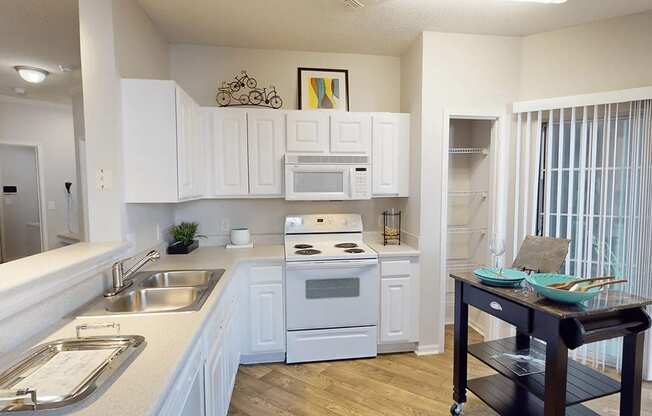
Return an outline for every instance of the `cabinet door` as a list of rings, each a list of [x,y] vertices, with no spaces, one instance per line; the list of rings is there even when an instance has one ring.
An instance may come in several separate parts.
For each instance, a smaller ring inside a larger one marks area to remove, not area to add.
[[[213,347],[207,358],[204,371],[205,381],[205,411],[206,416],[225,416],[228,409],[228,400],[225,396],[226,372],[225,363],[224,346],[220,340]]]
[[[179,414],[181,416],[205,416],[205,399],[203,366],[199,366],[194,376],[189,393],[185,401]]]
[[[391,114],[373,115],[372,142],[372,175],[373,179],[372,194],[381,196],[384,195],[398,195],[399,191],[399,159],[398,155],[399,145],[399,120]]]
[[[381,343],[392,342],[409,342],[413,339],[412,328],[412,321],[414,318],[411,313],[411,296],[412,294],[410,277],[398,277],[381,279],[381,330],[380,339]]]
[[[283,291],[282,284],[278,283],[271,284],[255,284],[250,286],[249,297],[250,319],[250,350],[255,353],[285,351],[285,338],[283,304]]]
[[[369,154],[371,138],[371,116],[366,113],[338,113],[331,114],[330,121],[330,149],[332,153],[349,153]]]
[[[201,187],[199,184],[200,171],[201,147],[200,149],[201,141],[199,135],[199,128],[198,107],[191,97],[177,86],[176,91],[176,105],[177,153],[178,187],[179,199],[186,199],[201,196]]]
[[[285,118],[283,113],[275,110],[263,110],[261,111],[251,111],[247,113],[248,125],[249,184],[251,195],[273,195],[280,196],[284,195],[283,182],[283,159],[285,152]]]
[[[248,170],[247,137],[247,116],[245,111],[229,109],[213,109],[212,114],[212,131],[208,140],[212,148],[211,157],[213,177],[213,194],[227,196],[248,195]]]
[[[286,114],[287,126],[286,147],[288,152],[303,153],[324,153],[328,152],[329,142],[329,117],[328,113],[317,111],[291,111]]]

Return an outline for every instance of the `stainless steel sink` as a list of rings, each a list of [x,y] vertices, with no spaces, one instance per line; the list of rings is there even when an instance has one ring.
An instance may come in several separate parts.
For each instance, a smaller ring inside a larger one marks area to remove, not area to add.
[[[177,287],[175,288],[163,288],[139,289],[127,292],[122,296],[117,296],[109,300],[106,310],[110,312],[157,312],[186,309],[192,306],[200,297],[205,290],[194,287]]]
[[[145,278],[142,282],[142,287],[187,287],[204,286],[209,284],[211,277],[213,273],[209,271],[170,271],[157,273]]]
[[[133,279],[134,283],[130,288],[113,297],[102,297],[83,310],[77,316],[90,316],[161,313],[170,312],[187,312],[200,310],[224,272],[223,268],[216,270],[188,270],[153,272],[141,272],[136,274]]]

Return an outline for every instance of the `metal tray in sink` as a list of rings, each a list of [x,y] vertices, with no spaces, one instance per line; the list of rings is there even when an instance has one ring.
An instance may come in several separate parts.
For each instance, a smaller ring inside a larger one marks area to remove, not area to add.
[[[120,331],[117,323],[81,325],[77,327],[77,338],[61,339],[39,345],[28,351],[24,359],[0,374],[0,412],[39,411],[58,409],[81,401],[105,384],[114,380],[112,375],[127,366],[132,358],[146,346],[144,337],[136,335],[118,335],[81,337],[80,332],[85,329],[110,327]]]

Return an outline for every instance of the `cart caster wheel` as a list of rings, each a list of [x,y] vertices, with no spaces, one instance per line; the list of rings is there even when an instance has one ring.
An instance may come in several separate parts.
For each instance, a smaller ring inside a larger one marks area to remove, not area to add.
[[[457,403],[455,403],[451,406],[450,411],[451,415],[456,416],[458,416],[462,414],[464,405],[463,403],[459,404]]]

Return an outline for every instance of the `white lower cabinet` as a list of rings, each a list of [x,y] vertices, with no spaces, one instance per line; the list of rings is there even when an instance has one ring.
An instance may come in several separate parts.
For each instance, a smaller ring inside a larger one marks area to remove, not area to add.
[[[283,267],[280,262],[241,266],[235,271],[216,306],[209,316],[200,336],[193,346],[171,389],[167,393],[157,415],[166,416],[226,416],[228,411],[238,369],[241,362],[256,362],[285,361],[285,336],[283,291]]]
[[[248,295],[243,313],[248,323],[244,328],[247,332],[243,336],[243,355],[242,362],[247,363],[260,362],[283,361],[285,357],[286,342],[285,335],[284,297],[283,278],[283,266],[279,264],[250,266],[247,271]]]
[[[401,259],[381,260],[381,318],[379,344],[408,343],[418,342],[419,300],[418,264],[415,259]]]

